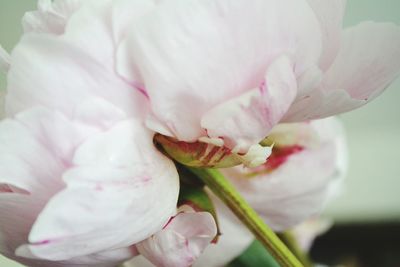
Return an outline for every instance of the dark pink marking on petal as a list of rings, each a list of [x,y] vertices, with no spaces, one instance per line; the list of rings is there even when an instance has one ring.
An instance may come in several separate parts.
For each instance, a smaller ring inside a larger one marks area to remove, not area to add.
[[[278,148],[273,147],[272,153],[265,164],[264,163],[264,167],[268,170],[275,170],[287,161],[289,157],[304,150],[304,147],[303,147],[299,145],[295,145],[291,146]]]

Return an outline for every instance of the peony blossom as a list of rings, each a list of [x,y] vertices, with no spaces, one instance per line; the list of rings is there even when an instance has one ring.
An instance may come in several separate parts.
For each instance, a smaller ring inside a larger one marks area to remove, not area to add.
[[[249,203],[264,219],[267,224],[277,231],[282,231],[292,227],[311,217],[320,213],[327,202],[338,190],[347,170],[347,153],[342,125],[334,117],[302,123],[280,124],[273,129],[267,140],[274,143],[273,153],[264,165],[254,168],[236,167],[222,170],[226,177],[230,179]]]
[[[152,141],[155,135],[186,146],[206,144],[201,160],[194,159],[200,167],[206,162],[218,167],[221,159],[230,154],[223,167],[244,163],[247,167],[238,167],[224,171],[259,213],[277,230],[285,229],[318,212],[342,174],[341,155],[343,140],[334,133],[337,129],[333,120],[305,123],[276,125],[281,122],[295,122],[324,117],[359,107],[379,94],[399,74],[400,28],[394,25],[381,23],[364,23],[342,32],[341,25],[345,1],[283,0],[165,0],[38,0],[38,10],[27,13],[23,19],[24,34],[10,55],[0,47],[0,71],[7,73],[7,93],[5,99],[5,118],[0,125],[0,253],[30,266],[114,266],[140,253],[159,266],[190,266],[208,245],[215,231],[215,225],[209,213],[176,213],[179,185],[178,173],[173,162],[157,150]],[[270,142],[266,147],[259,144],[267,135]],[[307,177],[298,180],[300,167]],[[272,152],[269,162],[254,169],[248,169],[264,163]],[[202,223],[192,224],[195,219]]]

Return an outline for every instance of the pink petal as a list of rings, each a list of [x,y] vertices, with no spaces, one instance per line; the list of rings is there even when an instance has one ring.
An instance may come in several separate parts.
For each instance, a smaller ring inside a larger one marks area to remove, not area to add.
[[[161,267],[190,267],[196,259],[214,238],[217,232],[216,225],[212,215],[206,212],[188,212],[186,213],[180,213],[170,221],[164,229],[153,236],[137,244],[138,251],[154,264]]]
[[[311,146],[303,149],[289,156],[274,169],[264,169],[260,167],[252,170],[240,167],[224,170],[224,174],[232,180],[242,194],[257,211],[264,217],[266,222],[275,230],[279,231],[287,229],[320,212],[327,201],[332,195],[345,174],[346,166],[346,152],[343,134],[340,124],[332,119],[309,122],[309,127],[313,128],[319,140]],[[291,131],[296,131],[296,123]]]
[[[43,207],[45,203],[45,198],[33,197],[29,195],[16,194],[12,193],[0,193],[0,212],[2,216],[0,216],[0,252],[8,257],[13,257],[16,249],[22,244],[26,243],[30,229],[35,220],[37,215]]]
[[[328,69],[334,60],[340,48],[342,29],[342,24],[347,0],[322,1],[318,0],[307,0],[314,11],[320,23],[322,36],[322,54],[320,60],[320,67],[324,72]]]
[[[321,118],[352,110],[365,104],[379,95],[392,82],[397,78],[400,72],[400,33],[400,27],[393,24],[383,23],[364,22],[354,27],[347,29],[343,34],[341,48],[333,64],[326,73],[320,86],[302,98],[297,100],[289,111],[284,117],[284,121],[301,121],[307,119]]]
[[[118,107],[128,116],[139,117],[145,114],[146,99],[142,94],[127,84],[105,66],[103,66],[79,47],[51,36],[39,35],[26,35],[13,51],[12,58],[12,66],[8,75],[8,90],[6,104],[7,114],[12,115],[20,111],[36,105],[42,105],[49,108],[58,110],[69,116],[73,116],[77,108],[95,97],[105,99],[113,105]]]
[[[45,147],[32,135],[29,129],[20,123],[14,120],[7,119],[0,122],[0,183],[10,185],[29,192],[42,192],[43,196],[47,196],[60,188],[61,184],[58,180],[64,168],[63,164]]]
[[[281,53],[289,53],[296,65],[296,75],[304,72],[312,62],[318,62],[321,46],[319,25],[309,5],[302,1],[283,0],[255,1],[250,2],[242,0],[234,2],[226,0],[212,1],[182,1],[176,0],[162,2],[156,8],[133,25],[128,46],[131,52],[131,58],[138,70],[150,99],[155,117],[181,141],[195,141],[206,134],[200,124],[201,117],[211,108],[259,86],[270,63]]]
[[[212,138],[222,138],[227,146],[245,152],[253,145],[261,141],[280,120],[290,106],[296,95],[297,91],[296,82],[290,61],[285,57],[281,57],[271,64],[265,77],[265,83],[259,89],[254,89],[231,100],[225,102],[207,112],[202,118],[201,124],[207,131],[208,136]]]
[[[67,187],[51,199],[36,221],[29,236],[30,243],[28,247],[32,254],[39,258],[51,260],[64,260],[97,252],[131,245],[148,237],[155,232],[161,229],[168,219],[175,211],[179,187],[178,178],[174,164],[157,151],[152,145],[152,133],[145,130],[138,121],[131,120],[118,123],[107,132],[95,135],[82,144],[75,153],[73,162],[75,167],[64,173],[63,177]]]
[[[352,98],[367,101],[371,100],[381,93],[400,73],[400,63],[398,59],[400,56],[400,27],[393,24],[385,23],[380,23],[366,22],[346,30],[343,35],[343,41],[341,49],[335,61],[327,73],[323,81],[323,90],[328,92],[339,89],[345,89]]]

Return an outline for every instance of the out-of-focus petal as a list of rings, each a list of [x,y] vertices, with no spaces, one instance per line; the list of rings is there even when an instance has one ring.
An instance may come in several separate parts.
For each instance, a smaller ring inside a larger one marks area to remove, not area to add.
[[[311,247],[313,242],[317,236],[322,234],[328,230],[332,226],[332,222],[328,220],[321,218],[315,217],[317,218],[312,218],[306,221],[292,229],[292,232],[301,249],[308,252]]]
[[[1,46],[0,47],[0,72],[7,73],[10,67],[10,62],[11,60],[10,56],[6,50]]]
[[[0,89],[0,120],[2,120],[4,118],[5,114],[5,96],[6,92],[4,90]]]
[[[347,0],[334,0],[330,1],[312,0],[307,0],[314,11],[320,23],[322,36],[322,52],[319,66],[324,72],[328,69],[334,60],[340,48],[342,29],[342,24]]]
[[[207,135],[212,138],[222,138],[224,141],[224,145],[241,152],[245,152],[253,145],[261,141],[280,120],[290,106],[296,95],[297,91],[296,80],[293,71],[293,67],[287,57],[281,57],[271,64],[265,77],[265,82],[260,88],[254,89],[229,101],[224,102],[206,113],[202,118],[201,124],[207,131]]]
[[[157,151],[152,145],[152,135],[136,120],[122,121],[107,132],[96,135],[84,142],[76,151],[73,162],[74,167],[64,173],[63,177],[67,187],[51,199],[35,223],[29,236],[30,243],[28,247],[32,254],[43,259],[54,260],[64,260],[93,253],[107,249],[114,249],[131,245],[146,238],[161,228],[175,211],[178,192],[179,188],[178,177],[174,164]]]
[[[130,49],[131,59],[136,65],[150,99],[155,117],[174,134],[174,137],[182,141],[192,142],[206,135],[200,124],[201,117],[211,108],[261,85],[269,65],[279,54],[288,53],[295,63],[295,73],[299,75],[307,69],[309,65],[319,60],[321,45],[319,24],[309,5],[303,1],[282,0],[254,1],[204,1],[192,0],[186,1],[175,0],[163,2],[132,26],[132,34],[126,47]]]
[[[400,27],[394,24],[386,23],[381,23],[365,22],[344,31],[342,45],[339,53],[333,64],[326,74],[323,81],[322,86],[323,90],[328,92],[339,89],[345,89],[353,99],[363,100],[367,101],[371,100],[381,93],[400,73],[400,63],[398,59],[400,56]]]
[[[307,119],[312,119],[321,118],[352,110],[365,104],[376,97],[392,82],[397,78],[400,72],[400,33],[400,27],[393,24],[383,23],[364,22],[354,27],[345,30],[342,37],[342,43],[341,48],[335,60],[326,73],[319,87],[309,93],[300,99],[296,100],[293,106],[285,116],[283,121],[301,121]]]
[[[24,15],[22,23],[25,32],[45,33],[56,34],[62,34],[64,31],[69,18],[77,10],[78,10],[85,1],[81,0],[57,0],[53,1],[49,0],[38,0],[38,10],[28,12]]]
[[[292,150],[295,152],[273,162],[271,157],[264,167],[259,167],[252,170],[239,167],[223,170],[224,174],[231,179],[241,193],[273,229],[279,231],[287,229],[320,212],[327,201],[334,193],[346,172],[346,160],[347,152],[344,143],[344,138],[341,126],[334,118],[309,122],[309,127],[313,128],[318,139],[315,143],[306,142],[313,146]],[[296,131],[296,123],[291,130]]]
[[[149,238],[136,245],[139,252],[155,265],[161,267],[188,267],[192,265],[202,252],[210,243],[214,238],[217,232],[215,221],[211,214],[206,212],[182,212],[177,215],[167,224],[165,228]]]

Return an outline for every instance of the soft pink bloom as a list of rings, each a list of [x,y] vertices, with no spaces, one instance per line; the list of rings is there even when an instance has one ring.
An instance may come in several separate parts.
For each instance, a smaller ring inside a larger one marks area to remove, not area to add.
[[[166,242],[155,242],[154,237],[162,239],[181,235],[189,241],[196,228],[191,228],[185,233],[163,227],[175,212],[179,186],[177,172],[172,162],[157,151],[151,142],[156,132],[187,142],[199,141],[228,148],[231,152],[246,156],[247,166],[262,164],[270,152],[270,148],[263,149],[257,144],[268,134],[277,147],[290,147],[294,153],[281,162],[278,158],[256,170],[271,172],[248,180],[242,178],[252,170],[238,168],[227,170],[226,174],[238,185],[245,196],[275,229],[284,229],[319,211],[342,172],[340,156],[341,138],[321,132],[318,126],[321,122],[275,126],[280,121],[297,121],[328,116],[358,107],[377,96],[399,73],[400,31],[396,25],[379,23],[364,23],[342,32],[341,25],[345,1],[283,0],[173,0],[163,1],[123,0],[39,0],[38,10],[26,14],[23,21],[25,34],[10,56],[0,47],[0,71],[7,72],[6,119],[0,123],[0,212],[0,251],[7,256],[32,266],[68,266],[81,265],[112,266],[137,253],[135,243],[142,242],[139,249],[157,264],[161,259],[158,249],[165,249]],[[203,239],[188,251],[178,250],[168,262],[184,259],[185,254],[197,257],[206,244]],[[275,134],[282,129],[294,133],[294,138]],[[201,214],[182,214],[175,219],[192,218]],[[299,129],[305,129],[305,141],[298,136]]]
[[[236,167],[222,170],[225,175],[234,183],[239,191],[252,206],[274,230],[281,231],[296,225],[312,216],[320,213],[328,200],[336,193],[346,173],[347,167],[347,153],[342,126],[334,117],[325,119],[301,123],[281,124],[274,128],[269,136],[269,140],[274,143],[274,148],[271,156],[265,164],[256,168]]]

